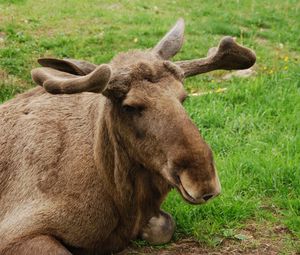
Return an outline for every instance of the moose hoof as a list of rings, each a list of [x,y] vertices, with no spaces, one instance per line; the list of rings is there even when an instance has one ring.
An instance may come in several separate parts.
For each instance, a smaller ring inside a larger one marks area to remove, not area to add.
[[[171,239],[175,230],[175,223],[172,217],[168,213],[161,211],[160,210],[160,214],[157,217],[155,216],[151,218],[146,226],[142,229],[141,236],[142,238],[151,244],[156,245],[168,243]]]

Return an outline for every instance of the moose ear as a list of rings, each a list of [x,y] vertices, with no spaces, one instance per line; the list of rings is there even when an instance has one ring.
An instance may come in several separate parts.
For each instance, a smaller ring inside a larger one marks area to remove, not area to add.
[[[156,53],[163,59],[167,60],[176,55],[181,48],[183,43],[184,37],[184,21],[181,17],[170,31],[166,34],[158,44],[154,47],[152,51]]]
[[[80,76],[86,75],[90,73],[96,69],[97,65],[95,65],[86,61],[82,61],[71,59],[65,59],[45,58],[41,58],[37,60],[39,64],[45,67],[49,67],[60,71],[76,75],[82,75]]]

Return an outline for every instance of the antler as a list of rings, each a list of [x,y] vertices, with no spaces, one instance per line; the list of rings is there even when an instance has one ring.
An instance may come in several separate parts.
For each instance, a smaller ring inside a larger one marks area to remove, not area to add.
[[[100,93],[105,89],[110,79],[112,71],[109,65],[104,64],[99,66],[92,72],[84,76],[79,76],[63,72],[46,67],[37,68],[32,70],[31,74],[34,81],[38,84],[44,87],[49,93],[56,94],[67,94],[78,93],[86,91],[91,92],[96,92]]]
[[[96,69],[97,65],[84,61],[72,59],[66,59],[46,58],[41,58],[37,60],[39,61],[38,62],[41,66],[48,67],[64,72],[76,75],[84,76],[90,73]]]
[[[185,77],[193,76],[199,74],[208,72],[219,69],[232,70],[242,69],[246,69],[250,67],[255,63],[256,59],[255,53],[251,50],[240,45],[236,43],[232,37],[226,36],[220,42],[218,48],[213,48],[213,52],[209,52],[207,57],[202,59],[190,60],[174,62],[183,69]]]

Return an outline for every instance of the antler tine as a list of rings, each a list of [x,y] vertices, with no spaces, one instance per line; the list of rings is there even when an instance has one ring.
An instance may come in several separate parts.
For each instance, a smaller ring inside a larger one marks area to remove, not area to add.
[[[31,74],[34,81],[38,84],[44,87],[46,91],[52,94],[70,94],[84,92],[96,92],[100,93],[105,89],[110,79],[112,71],[109,65],[105,64],[99,66],[92,72],[84,76],[79,76],[63,72],[46,67],[38,68],[32,70]]]
[[[230,70],[246,69],[251,67],[255,63],[256,59],[255,53],[251,50],[236,43],[232,37],[228,36],[222,38],[219,44],[218,48],[214,49],[213,52],[209,52],[207,58],[199,59],[182,61],[174,62],[178,65],[183,69],[185,77],[193,76],[199,74],[208,72],[219,69]]]

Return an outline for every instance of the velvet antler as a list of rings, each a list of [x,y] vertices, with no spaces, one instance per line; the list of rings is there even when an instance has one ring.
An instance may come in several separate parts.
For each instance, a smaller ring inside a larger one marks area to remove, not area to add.
[[[109,65],[104,64],[97,67],[94,71],[84,76],[80,76],[67,73],[56,70],[51,68],[45,67],[37,68],[32,70],[31,74],[34,81],[38,84],[44,87],[49,93],[56,94],[63,94],[61,93],[69,94],[78,93],[86,91],[91,92],[96,92],[100,93],[105,89],[110,79],[112,71]]]
[[[184,72],[184,76],[187,77],[196,75],[208,72],[219,69],[231,70],[246,69],[250,67],[255,63],[256,59],[255,53],[251,50],[236,43],[232,37],[226,36],[220,42],[218,48],[213,48],[213,52],[209,52],[208,56],[206,58],[200,59],[181,61],[176,62],[177,65],[181,67]]]

